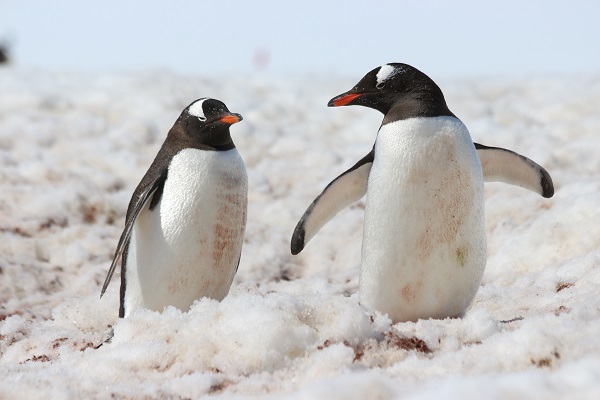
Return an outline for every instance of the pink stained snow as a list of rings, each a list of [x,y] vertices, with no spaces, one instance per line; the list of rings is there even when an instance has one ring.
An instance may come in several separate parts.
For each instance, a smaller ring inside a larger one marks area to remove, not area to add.
[[[429,320],[391,325],[387,317],[365,310],[358,303],[358,278],[364,199],[343,211],[317,234],[298,257],[290,255],[289,240],[297,220],[324,186],[371,150],[382,115],[362,107],[327,109],[326,101],[355,82],[324,77],[299,78],[235,77],[206,78],[157,72],[129,74],[72,74],[4,67],[0,72],[0,392],[1,398],[196,398],[361,399],[600,398],[600,158],[600,76],[560,76],[525,79],[438,80],[451,110],[467,125],[475,142],[515,150],[544,166],[554,178],[556,193],[552,200],[503,183],[486,184],[486,226],[489,256],[482,286],[464,319]],[[240,267],[228,297],[222,303],[202,298],[187,313],[171,308],[162,313],[139,311],[126,320],[117,319],[119,278],[116,274],[104,298],[98,296],[120,234],[130,196],[183,107],[195,99],[207,96],[218,98],[245,118],[230,130],[250,174],[248,222]],[[113,341],[95,349],[108,336],[111,325],[114,329]]]

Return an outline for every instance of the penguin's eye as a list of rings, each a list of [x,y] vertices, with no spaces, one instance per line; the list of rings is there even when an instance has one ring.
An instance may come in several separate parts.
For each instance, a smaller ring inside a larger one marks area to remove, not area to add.
[[[205,122],[206,121],[206,117],[204,117],[199,116],[197,117],[201,122]]]
[[[376,88],[379,89],[381,89],[385,87],[385,82],[379,82],[381,83],[376,84]]]

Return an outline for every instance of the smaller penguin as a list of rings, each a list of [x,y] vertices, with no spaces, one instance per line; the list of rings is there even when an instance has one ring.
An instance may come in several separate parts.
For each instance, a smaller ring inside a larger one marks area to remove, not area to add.
[[[239,264],[247,217],[247,190],[248,180],[245,165],[230,136],[230,126],[242,120],[242,115],[230,112],[223,102],[210,98],[200,98],[184,109],[169,132],[156,157],[134,192],[127,210],[125,225],[100,295],[104,294],[119,260],[121,260],[121,280],[119,317],[128,317],[134,310],[142,308],[161,311],[168,305],[186,311],[194,301],[203,297],[222,300],[227,294]]]

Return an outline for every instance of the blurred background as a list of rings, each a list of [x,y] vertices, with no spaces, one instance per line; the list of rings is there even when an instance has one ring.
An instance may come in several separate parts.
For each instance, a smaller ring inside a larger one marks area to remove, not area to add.
[[[184,74],[251,74],[261,70],[274,75],[312,74],[357,77],[386,62],[405,62],[416,66],[434,77],[450,77],[579,73],[600,71],[600,48],[599,1],[529,1],[507,0],[492,3],[470,0],[448,1],[336,1],[308,0],[292,2],[269,0],[239,1],[161,1],[127,2],[116,0],[85,2],[74,0],[46,1],[42,0],[0,1],[0,62],[3,56],[18,66],[48,69],[95,71],[118,70],[165,69]]]

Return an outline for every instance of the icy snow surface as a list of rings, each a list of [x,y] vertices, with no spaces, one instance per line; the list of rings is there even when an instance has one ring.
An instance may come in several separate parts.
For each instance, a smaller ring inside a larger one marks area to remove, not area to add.
[[[422,321],[392,325],[386,317],[360,308],[357,291],[364,199],[345,210],[321,230],[299,256],[290,256],[289,241],[295,224],[316,195],[333,179],[370,151],[382,115],[362,107],[328,109],[325,102],[358,82],[328,77],[279,78],[222,76],[212,78],[156,72],[90,75],[3,68],[0,77],[0,398],[196,398],[361,399],[600,398],[600,75],[523,79],[440,80],[450,107],[466,124],[475,140],[485,145],[507,147],[536,160],[551,172],[557,191],[552,200],[502,183],[486,184],[486,217],[489,257],[481,288],[464,319]],[[126,207],[133,191],[181,110],[195,99],[208,96],[220,99],[245,118],[231,132],[249,172],[249,218],[240,268],[228,297],[220,303],[203,298],[186,313],[169,307],[162,313],[141,310],[125,321],[117,319],[119,276],[115,276],[104,299],[99,299],[100,289],[123,226]],[[99,346],[114,327],[113,342]]]

